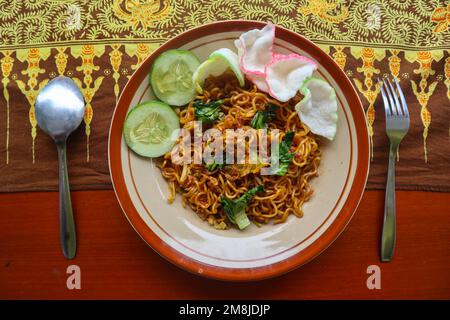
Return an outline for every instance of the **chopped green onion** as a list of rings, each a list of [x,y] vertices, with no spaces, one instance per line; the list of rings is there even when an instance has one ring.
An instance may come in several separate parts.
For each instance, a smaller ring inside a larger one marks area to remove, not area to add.
[[[266,109],[262,111],[258,111],[253,118],[252,117],[251,124],[252,128],[257,129],[263,129],[268,128],[268,124],[275,116],[275,112],[276,106],[272,104],[269,103]]]

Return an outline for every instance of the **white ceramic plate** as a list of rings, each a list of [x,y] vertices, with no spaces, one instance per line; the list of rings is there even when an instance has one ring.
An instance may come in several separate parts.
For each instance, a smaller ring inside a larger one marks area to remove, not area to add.
[[[285,223],[276,225],[269,224],[259,228],[253,225],[242,232],[233,228],[229,230],[216,230],[200,219],[191,209],[182,207],[180,196],[171,206],[167,202],[168,186],[152,159],[141,158],[128,149],[122,136],[123,123],[128,110],[140,102],[154,98],[148,80],[148,73],[155,58],[167,49],[178,48],[192,50],[203,62],[212,51],[224,47],[234,49],[233,42],[243,32],[256,28],[262,28],[264,23],[252,21],[229,21],[210,24],[186,32],[165,43],[148,58],[131,77],[121,96],[113,116],[109,139],[109,159],[111,175],[116,194],[124,212],[133,227],[150,246],[170,261],[187,270],[201,275],[224,280],[256,280],[281,274],[301,265],[315,257],[334,241],[350,220],[364,191],[369,165],[369,143],[364,111],[356,93],[347,77],[332,59],[316,46],[301,36],[280,27],[276,29],[275,51],[279,53],[299,53],[316,61],[319,66],[316,76],[323,78],[335,88],[339,102],[339,119],[337,135],[334,141],[321,143],[322,158],[318,177],[311,183],[315,191],[313,198],[304,205],[304,217],[300,219],[291,215]]]

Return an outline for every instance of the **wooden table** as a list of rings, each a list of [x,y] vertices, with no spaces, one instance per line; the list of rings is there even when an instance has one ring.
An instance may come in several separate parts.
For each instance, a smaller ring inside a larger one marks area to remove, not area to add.
[[[51,192],[0,194],[0,299],[30,298],[35,299],[101,299],[105,298],[136,299],[236,299],[246,298],[259,299],[326,299],[330,298],[381,299],[450,298],[450,194],[423,192],[398,192],[398,238],[394,262],[384,264],[379,262],[379,247],[384,197],[384,191],[367,191],[356,214],[347,228],[333,245],[312,262],[286,275],[273,279],[252,283],[225,283],[201,278],[181,270],[167,262],[146,245],[133,230],[122,213],[112,190],[72,192],[72,197],[78,232],[78,253],[75,260],[69,262],[63,258],[59,248],[58,227],[58,193]],[[81,290],[68,290],[66,286],[66,269],[71,263],[81,267]],[[381,269],[381,290],[369,290],[366,285],[368,265],[379,265]]]

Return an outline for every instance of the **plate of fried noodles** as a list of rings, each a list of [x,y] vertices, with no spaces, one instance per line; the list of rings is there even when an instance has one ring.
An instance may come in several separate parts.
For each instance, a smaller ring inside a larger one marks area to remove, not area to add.
[[[316,45],[296,33],[268,22],[238,20],[218,22],[198,27],[176,36],[151,53],[130,78],[120,97],[113,116],[109,136],[109,164],[114,190],[125,215],[138,234],[159,254],[179,267],[196,274],[221,280],[240,281],[258,280],[283,274],[309,261],[326,249],[346,227],[355,212],[364,190],[369,169],[369,139],[363,107],[350,81],[330,56]]]

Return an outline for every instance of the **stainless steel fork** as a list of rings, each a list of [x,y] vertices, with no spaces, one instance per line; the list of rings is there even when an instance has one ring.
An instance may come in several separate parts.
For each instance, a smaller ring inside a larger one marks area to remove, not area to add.
[[[385,196],[385,205],[384,218],[381,242],[381,261],[386,262],[391,261],[394,251],[396,236],[395,174],[395,159],[398,148],[401,141],[408,132],[410,123],[410,118],[406,102],[402,91],[397,79],[394,80],[395,84],[395,89],[390,80],[383,79],[383,83],[381,83],[381,91],[385,110],[386,126],[386,132],[390,142],[388,172]]]

